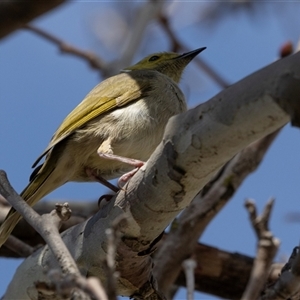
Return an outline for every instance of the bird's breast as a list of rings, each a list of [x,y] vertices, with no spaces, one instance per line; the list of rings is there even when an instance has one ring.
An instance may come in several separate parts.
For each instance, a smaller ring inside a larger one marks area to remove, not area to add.
[[[151,88],[147,95],[136,100],[123,107],[117,108],[107,114],[99,116],[92,120],[83,128],[77,131],[72,140],[78,144],[79,150],[85,158],[84,167],[88,167],[96,170],[98,174],[107,179],[111,179],[119,176],[119,175],[132,169],[132,167],[118,161],[111,160],[100,158],[97,153],[98,149],[109,152],[116,155],[144,161],[147,161],[150,156],[162,139],[165,127],[170,117],[186,110],[186,106],[183,94],[174,82],[170,80],[163,84],[158,91]]]

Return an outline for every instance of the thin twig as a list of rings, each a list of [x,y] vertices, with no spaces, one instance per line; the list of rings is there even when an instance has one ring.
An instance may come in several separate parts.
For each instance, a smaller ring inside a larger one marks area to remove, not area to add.
[[[119,275],[115,268],[115,260],[116,256],[117,246],[119,243],[122,235],[121,234],[119,228],[120,223],[126,221],[126,219],[124,215],[120,215],[120,217],[116,218],[110,228],[106,229],[106,233],[108,242],[107,249],[107,253],[105,265],[106,266],[107,280],[106,279],[107,284],[106,289],[109,299],[117,299],[116,288],[116,280]]]
[[[94,277],[90,277],[86,279],[82,277],[76,279],[76,283],[79,288],[80,288],[88,294],[92,296],[96,299],[101,300],[107,300],[109,299],[106,293],[104,288],[98,278]]]
[[[47,214],[41,216],[32,209],[16,192],[10,184],[4,171],[0,169],[0,193],[23,217],[44,239],[53,252],[62,269],[63,273],[80,275],[79,271],[76,264],[62,240],[58,231],[58,227],[61,223],[61,220],[58,214],[55,210]]]
[[[187,296],[187,300],[192,300],[194,299],[195,283],[195,278],[194,271],[197,265],[196,261],[194,259],[190,258],[183,261],[182,265],[185,273],[186,281]]]
[[[270,216],[274,203],[274,199],[270,199],[267,203],[262,214],[259,217],[257,214],[255,205],[254,201],[249,199],[245,201],[245,206],[248,211],[251,223],[254,230],[256,234],[258,240],[257,253],[251,273],[251,275],[245,291],[241,299],[244,300],[257,299],[261,292],[266,282],[268,275],[269,270],[280,244],[280,241],[272,235],[272,234],[269,230],[269,225]]]
[[[102,60],[95,54],[89,51],[84,51],[72,45],[65,42],[52,34],[49,33],[35,26],[26,24],[23,28],[29,30],[33,32],[54,44],[57,45],[62,53],[67,53],[78,57],[83,59],[89,63],[92,68],[100,70],[103,70],[104,66],[104,64]]]
[[[10,235],[5,243],[5,246],[9,249],[16,253],[21,257],[27,257],[31,255],[34,251],[35,249],[22,241],[14,236],[12,235]]]
[[[184,43],[180,41],[173,31],[166,16],[162,14],[161,13],[158,19],[162,27],[168,35],[173,45],[173,50],[175,51],[179,51],[177,50],[182,49],[182,51],[189,51],[188,47],[184,45]],[[224,88],[228,87],[230,84],[223,78],[210,66],[203,60],[199,57],[197,57],[193,59],[201,69],[212,79],[221,87]]]
[[[149,1],[145,2],[142,6],[138,7],[130,30],[127,35],[125,44],[121,52],[120,59],[111,64],[110,67],[105,69],[104,76],[107,77],[117,73],[122,68],[131,64],[134,56],[142,41],[145,35],[145,31],[147,28],[150,22],[158,16],[162,8],[164,1],[160,0],[161,1]]]
[[[0,170],[0,193],[23,217],[44,239],[53,253],[60,266],[62,273],[58,276],[55,270],[50,270],[48,277],[51,277],[55,278],[63,276],[67,281],[69,277],[75,279],[74,282],[78,279],[82,283],[84,279],[81,275],[79,270],[73,258],[62,240],[58,230],[62,221],[67,220],[72,215],[67,202],[62,205],[56,203],[56,209],[49,213],[41,216],[32,209],[16,192],[10,184],[4,171]],[[44,288],[48,289],[50,288],[48,284],[44,283],[37,283],[37,289],[39,284],[40,289]],[[67,285],[67,290],[73,293],[74,285]],[[56,282],[52,280],[56,288],[58,284],[61,284],[65,281],[59,280]],[[91,295],[100,300],[101,298],[95,296],[97,295]],[[94,290],[88,290],[91,292]]]

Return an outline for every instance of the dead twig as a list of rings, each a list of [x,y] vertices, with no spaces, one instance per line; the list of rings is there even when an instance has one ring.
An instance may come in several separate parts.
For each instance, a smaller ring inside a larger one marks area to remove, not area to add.
[[[185,52],[189,51],[188,47],[186,46],[181,42],[173,31],[169,23],[169,21],[167,17],[161,13],[158,18],[158,21],[169,37],[173,45],[173,51],[179,51],[180,49]],[[214,81],[221,87],[224,88],[228,87],[230,84],[223,78],[210,66],[202,59],[200,57],[196,57],[194,60],[198,66],[199,67]]]
[[[122,235],[119,229],[119,227],[120,223],[125,221],[126,223],[126,218],[123,214],[121,216],[115,219],[111,227],[107,229],[106,228],[106,233],[108,241],[106,261],[104,265],[105,265],[107,275],[106,288],[107,294],[109,298],[109,299],[114,300],[112,299],[117,299],[116,288],[116,281],[119,275],[115,268],[115,261],[117,249],[117,246],[119,243]]]
[[[254,201],[249,199],[245,201],[245,206],[248,211],[251,223],[254,230],[256,234],[258,241],[257,250],[257,254],[254,262],[249,281],[241,299],[243,300],[256,299],[258,298],[266,282],[266,281],[270,267],[278,249],[280,243],[279,239],[275,238],[272,234],[269,229],[269,222],[270,216],[274,203],[274,199],[270,199],[267,203],[262,214],[258,217]]]
[[[195,283],[195,278],[194,271],[197,265],[196,261],[194,259],[190,258],[183,261],[182,265],[185,273],[186,281],[187,296],[187,300],[192,300],[194,299]]]
[[[35,249],[22,241],[14,236],[12,235],[10,235],[5,243],[5,246],[9,249],[16,253],[21,257],[27,257],[31,255],[34,251]]]
[[[55,287],[54,293],[55,292],[59,291],[63,293],[82,293],[81,290],[77,291],[73,289],[79,284],[92,294],[91,296],[97,299],[106,299],[92,293],[101,289],[103,290],[102,294],[106,294],[100,284],[99,284],[98,288],[90,288],[85,278],[81,276],[80,272],[74,260],[62,239],[58,230],[62,223],[62,221],[68,220],[71,215],[71,211],[67,203],[61,204],[56,204],[56,209],[47,214],[41,216],[32,209],[16,192],[10,184],[4,171],[0,170],[0,193],[23,217],[43,238],[53,253],[61,269],[61,272],[56,270],[51,269],[48,273],[48,277],[51,281],[50,285],[44,282],[40,282],[35,285],[40,292],[44,290],[48,293],[51,288]],[[65,286],[62,288],[62,283]]]
[[[61,224],[61,215],[65,220],[70,214],[65,211],[69,209],[67,203],[64,204],[65,208],[64,209],[58,205],[56,210],[54,210],[48,214],[43,215],[41,216],[32,209],[16,192],[10,184],[4,171],[0,170],[0,193],[23,217],[44,239],[53,252],[62,269],[63,273],[70,274],[75,274],[80,275],[79,271],[74,261],[65,245],[61,239],[60,234],[59,236],[58,228]],[[67,259],[61,259],[66,255]]]
[[[78,57],[88,62],[90,66],[94,69],[101,70],[103,70],[104,66],[104,62],[95,54],[89,51],[84,51],[60,39],[52,34],[49,33],[35,26],[27,24],[23,26],[23,28],[35,33],[59,47],[59,50],[63,53],[67,53]]]

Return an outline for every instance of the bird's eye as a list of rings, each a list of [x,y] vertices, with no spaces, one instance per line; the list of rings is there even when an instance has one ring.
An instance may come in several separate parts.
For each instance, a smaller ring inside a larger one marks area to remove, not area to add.
[[[155,61],[159,59],[159,56],[153,55],[155,56],[153,56],[149,58],[149,63],[151,61]]]

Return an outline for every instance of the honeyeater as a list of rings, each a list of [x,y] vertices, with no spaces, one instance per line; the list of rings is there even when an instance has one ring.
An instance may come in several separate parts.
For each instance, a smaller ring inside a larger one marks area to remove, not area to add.
[[[36,169],[32,173],[29,183],[20,195],[31,207],[44,196],[69,181],[82,182],[99,181],[116,191],[114,186],[106,181],[123,175],[125,182],[133,173],[133,169],[142,165],[142,161],[146,161],[162,139],[165,127],[169,118],[186,110],[186,102],[183,94],[178,86],[183,70],[194,57],[206,48],[204,47],[184,54],[168,52],[152,54],[146,57],[133,66],[125,68],[120,74],[111,77],[98,84],[71,113],[67,116],[54,134],[48,146],[33,165]],[[4,243],[20,219],[21,215],[12,208],[0,228],[0,246]],[[39,162],[45,155],[45,160],[40,166],[36,167]]]

